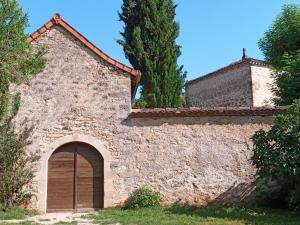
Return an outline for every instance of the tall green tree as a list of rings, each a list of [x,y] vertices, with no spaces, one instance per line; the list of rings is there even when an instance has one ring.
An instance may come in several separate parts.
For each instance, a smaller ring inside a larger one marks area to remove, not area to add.
[[[141,83],[141,94],[143,99],[146,103],[146,107],[177,107],[182,105],[182,99],[181,97],[185,79],[185,73],[182,66],[178,66],[177,60],[181,53],[180,46],[176,44],[176,40],[179,35],[179,24],[175,22],[176,8],[172,0],[123,0],[122,12],[119,15],[120,19],[125,25],[124,30],[121,34],[124,39],[117,42],[122,45],[126,56],[135,69],[140,70],[142,74]]]
[[[252,159],[253,163],[258,169],[261,180],[268,186],[273,183],[273,187],[276,183],[276,188],[268,189],[265,193],[265,197],[280,200],[283,206],[289,206],[300,210],[300,101],[298,100],[289,108],[285,114],[276,116],[274,123],[271,129],[267,132],[263,130],[259,130],[252,138],[254,145],[254,153]]]
[[[275,96],[274,100],[277,105],[292,105],[285,114],[276,116],[274,124],[269,131],[259,130],[252,138],[254,145],[254,153],[252,159],[253,163],[258,169],[262,186],[258,186],[260,190],[263,190],[264,198],[271,201],[273,206],[275,202],[282,207],[287,206],[291,207],[295,209],[300,209],[300,112],[300,6],[293,4],[291,5],[285,5],[282,12],[276,19],[263,38],[260,40],[259,45],[264,54],[274,71],[275,85],[273,89]]]
[[[29,143],[28,139],[31,133],[32,128],[29,129],[25,128],[17,134],[14,129],[12,121],[18,110],[20,101],[20,93],[12,98],[10,97],[9,87],[12,82],[17,84],[28,81],[32,76],[42,71],[46,63],[46,59],[43,56],[46,50],[42,47],[33,50],[31,45],[27,40],[27,36],[25,33],[25,29],[28,24],[28,19],[26,14],[24,14],[17,0],[0,0],[0,210],[6,210],[11,207],[26,203],[32,197],[32,181],[34,177],[33,164],[38,161],[39,157],[38,153],[27,154],[26,147]]]
[[[296,54],[298,50],[300,50],[300,4],[287,4],[283,6],[282,11],[277,17],[273,23],[270,27],[265,33],[264,37],[258,41],[259,46],[264,55],[266,60],[276,69],[280,69],[284,66],[284,62],[282,60],[284,55],[287,54],[292,55]]]
[[[263,38],[259,42],[259,46],[263,53],[266,59],[270,64],[274,70],[275,85],[273,90],[276,97],[274,100],[277,105],[291,105],[295,99],[300,99],[300,34],[300,5],[296,4],[288,4],[283,6],[283,10],[277,17],[271,26],[266,32]]]
[[[33,53],[31,45],[27,40],[27,36],[25,33],[25,29],[28,25],[28,18],[26,14],[24,14],[17,0],[0,0],[0,121],[8,114],[9,108],[9,83],[20,83],[28,80],[33,75],[41,71],[45,67],[46,60],[42,57],[45,51],[44,48],[39,48]]]

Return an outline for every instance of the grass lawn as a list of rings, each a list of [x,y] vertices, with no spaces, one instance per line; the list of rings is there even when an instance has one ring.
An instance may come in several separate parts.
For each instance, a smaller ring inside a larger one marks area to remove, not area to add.
[[[9,210],[5,212],[4,212],[0,210],[0,221],[3,220],[19,219],[23,219],[27,217],[28,216],[32,216],[36,214],[35,212],[26,210],[19,208],[14,208]]]
[[[168,206],[166,207],[159,207],[134,210],[124,210],[117,208],[106,209],[95,214],[89,215],[87,217],[94,220],[93,222],[97,224],[101,224],[105,225],[109,224],[120,223],[123,225],[300,225],[300,212],[294,212],[275,210],[256,209],[258,210],[235,208],[221,208],[205,207],[201,208],[188,206]]]

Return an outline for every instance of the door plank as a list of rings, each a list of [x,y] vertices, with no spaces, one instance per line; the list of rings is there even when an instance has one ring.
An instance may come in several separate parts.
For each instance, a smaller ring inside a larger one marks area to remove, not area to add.
[[[55,209],[56,210],[66,210],[73,209],[74,203],[74,196],[73,198],[74,192],[74,149],[71,147],[67,147],[57,150],[50,158],[48,164],[48,194],[47,205],[48,205],[47,209],[51,210]]]

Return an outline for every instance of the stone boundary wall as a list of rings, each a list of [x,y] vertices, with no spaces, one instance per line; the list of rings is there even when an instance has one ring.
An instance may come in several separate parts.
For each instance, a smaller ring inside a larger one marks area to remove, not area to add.
[[[217,116],[215,117],[184,117],[162,118],[133,118],[128,121],[127,125],[130,129],[129,145],[124,148],[123,157],[113,169],[118,175],[125,198],[140,185],[147,184],[158,190],[163,194],[165,203],[184,203],[199,205],[210,203],[235,203],[248,202],[251,198],[247,199],[251,194],[256,177],[256,169],[251,165],[252,147],[251,136],[259,129],[269,129],[273,117],[249,116]]]
[[[40,151],[41,159],[37,167],[35,183],[37,199],[31,203],[33,207],[45,213],[47,194],[47,175],[48,159],[52,153],[60,145],[74,141],[84,142],[93,146],[103,155],[105,162],[105,190],[104,203],[106,207],[122,205],[134,191],[142,185],[147,184],[160,191],[163,196],[164,203],[187,203],[201,205],[210,202],[238,202],[246,196],[255,178],[256,171],[249,160],[252,154],[252,146],[250,138],[257,129],[269,129],[273,116],[232,116],[149,118],[131,118],[131,83],[129,75],[118,70],[97,57],[68,33],[58,27],[54,27],[37,40],[36,45],[45,44],[48,50],[46,55],[48,63],[44,71],[32,79],[29,83],[11,87],[11,93],[21,92],[21,103],[19,112],[15,119],[16,129],[22,129],[25,125],[29,126],[34,125],[32,136],[32,144],[28,147],[28,151]],[[249,69],[243,67],[239,70],[241,74]]]

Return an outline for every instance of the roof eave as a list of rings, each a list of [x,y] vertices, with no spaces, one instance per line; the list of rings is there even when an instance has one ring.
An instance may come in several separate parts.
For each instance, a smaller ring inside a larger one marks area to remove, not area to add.
[[[134,98],[141,75],[140,71],[134,69],[125,65],[125,64],[121,63],[107,55],[92,43],[74,28],[69,24],[61,17],[59,13],[56,13],[49,21],[40,28],[34,32],[30,35],[29,35],[27,41],[32,42],[40,38],[45,32],[49,30],[54,26],[61,26],[88,48],[90,50],[106,62],[113,66],[130,75],[133,82],[131,82],[133,86],[131,86],[131,92],[132,98]]]

